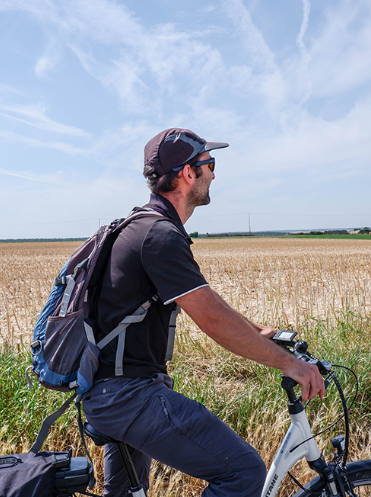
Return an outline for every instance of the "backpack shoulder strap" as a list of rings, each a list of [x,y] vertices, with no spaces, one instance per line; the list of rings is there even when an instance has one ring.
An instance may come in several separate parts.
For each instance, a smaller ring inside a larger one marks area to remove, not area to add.
[[[174,310],[172,311],[169,323],[167,348],[165,360],[168,361],[172,360],[175,339],[176,323],[177,315],[181,312],[181,308],[177,303],[176,306]]]
[[[126,331],[127,327],[131,324],[143,321],[147,314],[149,307],[159,299],[157,294],[150,299],[139,306],[131,315],[125,316],[119,324],[101,340],[96,345],[100,350],[118,336],[118,340],[115,359],[115,376],[123,376],[123,360],[125,347]],[[175,335],[176,316],[181,311],[178,305],[172,313],[169,325],[168,341],[166,355],[166,361],[171,360],[173,351]],[[123,223],[125,227],[129,222],[143,215],[154,215],[159,217],[155,222],[168,219],[161,213],[148,207],[142,208],[134,208]],[[93,341],[95,336],[86,329],[88,341]]]

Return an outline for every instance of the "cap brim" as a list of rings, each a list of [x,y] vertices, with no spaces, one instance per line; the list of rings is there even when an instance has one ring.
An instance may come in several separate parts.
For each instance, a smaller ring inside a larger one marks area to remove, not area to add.
[[[204,145],[203,150],[206,151],[210,151],[215,149],[224,148],[228,147],[229,145],[228,143],[212,142],[208,142]]]

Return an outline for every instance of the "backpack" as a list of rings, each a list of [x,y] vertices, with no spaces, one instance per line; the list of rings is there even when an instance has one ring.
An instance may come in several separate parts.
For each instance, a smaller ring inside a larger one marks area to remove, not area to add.
[[[122,318],[118,326],[97,343],[94,323],[95,309],[99,297],[100,287],[113,245],[119,234],[131,221],[142,216],[154,215],[164,219],[162,214],[148,207],[139,208],[135,207],[127,218],[116,219],[109,225],[102,226],[97,232],[74,251],[70,258],[64,265],[55,281],[46,303],[36,322],[31,346],[32,358],[32,366],[27,367],[26,376],[29,387],[34,388],[28,374],[29,369],[36,374],[40,383],[46,388],[61,391],[74,391],[73,395],[69,398],[54,412],[45,418],[31,450],[35,454],[40,450],[52,424],[63,414],[74,399],[78,412],[78,425],[83,445],[88,459],[92,463],[91,458],[86,446],[83,430],[81,414],[81,396],[92,388],[95,374],[98,370],[100,350],[118,336],[115,364],[115,376],[123,375],[123,359],[125,343],[126,329],[130,324],[142,321],[145,317],[151,304],[158,300],[157,294],[139,306],[133,314]],[[166,361],[171,360],[174,345],[176,318],[181,309],[177,305],[170,317]],[[92,475],[90,489],[94,484],[94,475]]]
[[[33,341],[31,345],[32,357],[32,364],[29,368],[36,374],[40,383],[47,388],[62,391],[75,390],[76,394],[81,395],[88,391],[93,385],[94,376],[99,366],[100,350],[118,336],[118,342],[116,355],[115,376],[123,375],[123,357],[126,329],[130,324],[142,321],[145,317],[150,306],[158,298],[155,294],[151,299],[143,303],[132,315],[124,317],[117,327],[96,344],[94,322],[92,318],[99,294],[100,286],[112,247],[119,234],[133,219],[149,214],[163,217],[161,214],[149,208],[135,208],[127,218],[115,220],[109,225],[102,226],[96,233],[75,250],[70,258],[64,265],[55,281],[44,308],[38,318],[34,330]],[[28,384],[32,384],[26,372]]]

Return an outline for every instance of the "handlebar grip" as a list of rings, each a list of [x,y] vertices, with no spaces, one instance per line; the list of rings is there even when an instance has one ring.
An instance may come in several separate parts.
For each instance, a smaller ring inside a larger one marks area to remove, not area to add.
[[[299,384],[298,383],[290,377],[282,376],[281,387],[286,391],[288,398],[291,403],[297,402],[300,398],[297,399],[294,391],[294,387]]]
[[[292,388],[293,388],[298,385],[298,382],[289,377],[283,376],[282,377],[281,385],[283,389],[287,391]]]

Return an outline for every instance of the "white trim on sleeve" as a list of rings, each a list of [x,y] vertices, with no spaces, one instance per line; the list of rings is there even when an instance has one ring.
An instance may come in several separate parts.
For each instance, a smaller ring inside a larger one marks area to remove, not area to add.
[[[178,295],[170,299],[165,302],[164,301],[164,305],[166,305],[173,302],[177,299],[194,291],[200,288],[207,286],[209,286],[209,284],[203,284],[184,293],[180,295]]]

